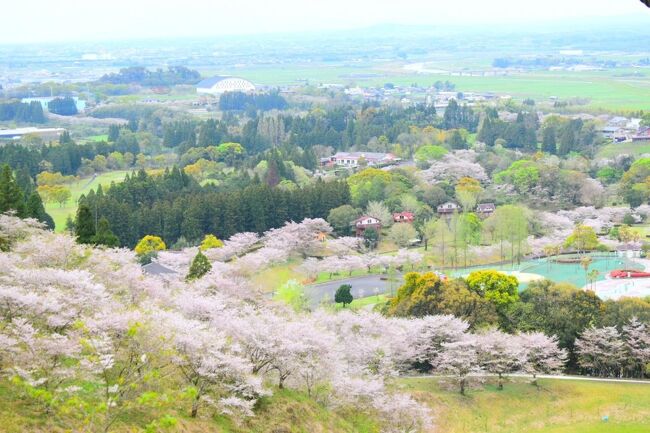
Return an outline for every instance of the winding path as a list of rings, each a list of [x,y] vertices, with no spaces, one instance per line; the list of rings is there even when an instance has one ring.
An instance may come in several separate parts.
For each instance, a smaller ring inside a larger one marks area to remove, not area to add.
[[[374,295],[386,294],[396,290],[402,283],[403,274],[397,274],[393,275],[394,281],[386,281],[387,275],[384,274],[378,275],[367,275],[334,280],[322,283],[305,286],[304,290],[305,294],[309,301],[311,307],[315,307],[323,301],[329,302],[333,302],[336,291],[342,284],[348,284],[352,286],[351,293],[355,299],[361,298]]]

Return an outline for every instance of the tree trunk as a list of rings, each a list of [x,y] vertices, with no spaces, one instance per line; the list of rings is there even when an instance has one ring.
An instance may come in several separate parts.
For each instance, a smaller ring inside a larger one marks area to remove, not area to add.
[[[465,378],[461,378],[460,381],[460,394],[464,396],[465,396],[465,392],[466,380]]]
[[[502,375],[500,372],[498,375],[498,390],[503,390],[503,380]]]

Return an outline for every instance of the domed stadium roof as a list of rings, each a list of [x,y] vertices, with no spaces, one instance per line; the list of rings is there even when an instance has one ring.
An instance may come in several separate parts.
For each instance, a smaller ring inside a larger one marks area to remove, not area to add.
[[[255,85],[251,82],[243,78],[230,76],[217,76],[208,78],[201,81],[196,85],[198,93],[220,94],[232,91],[240,91],[247,92],[255,90]]]

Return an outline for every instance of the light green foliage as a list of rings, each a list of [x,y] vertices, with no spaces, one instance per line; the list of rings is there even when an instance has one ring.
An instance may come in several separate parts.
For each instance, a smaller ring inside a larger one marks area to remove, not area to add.
[[[390,240],[394,242],[397,246],[402,247],[408,246],[411,241],[417,238],[417,232],[411,224],[407,223],[397,223],[391,228],[388,236]]]
[[[599,245],[599,243],[597,235],[592,227],[580,224],[576,226],[573,232],[565,241],[565,247],[574,249],[580,252],[595,250]]]
[[[296,311],[304,311],[307,307],[307,299],[305,295],[303,286],[295,280],[289,280],[278,289],[275,295],[275,299],[284,302],[290,306]]]
[[[349,205],[343,205],[330,210],[327,219],[328,223],[332,226],[336,233],[340,235],[349,235],[352,228],[351,224],[359,215],[359,211],[351,206]]]
[[[467,279],[469,288],[494,304],[498,310],[502,310],[519,299],[518,292],[518,287],[519,283],[516,277],[507,275],[500,272],[489,270],[483,270],[470,273]]]
[[[375,218],[379,219],[383,227],[389,227],[393,225],[393,219],[392,214],[384,203],[376,201],[370,201],[366,209],[366,214]]]
[[[420,162],[424,162],[443,159],[442,158],[449,152],[445,147],[436,145],[427,145],[419,147],[414,156],[416,161]]]
[[[511,183],[519,193],[524,193],[528,191],[537,184],[540,178],[540,171],[535,162],[528,160],[521,160],[513,162],[508,169],[495,174],[494,179],[495,183]]]

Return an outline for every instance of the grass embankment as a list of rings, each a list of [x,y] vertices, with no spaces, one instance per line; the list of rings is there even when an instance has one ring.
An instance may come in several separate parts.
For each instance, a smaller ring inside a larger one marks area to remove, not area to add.
[[[350,409],[339,411],[329,410],[303,393],[290,390],[276,390],[272,396],[261,399],[254,411],[256,416],[244,421],[236,421],[228,417],[217,415],[207,407],[203,408],[198,419],[189,418],[189,403],[186,408],[177,402],[168,407],[159,407],[149,408],[145,411],[134,411],[123,415],[109,431],[113,433],[127,433],[145,431],[152,431],[172,433],[300,433],[317,432],[348,433],[379,433],[379,425],[368,415],[362,414]],[[90,431],[77,419],[71,417],[48,415],[38,406],[21,397],[14,387],[4,380],[0,380],[0,433],[56,433]],[[162,417],[166,415],[176,418],[175,425],[164,428],[145,430],[147,425],[153,417]]]
[[[105,190],[113,182],[119,182],[123,181],[127,173],[132,172],[128,170],[120,170],[99,174],[94,178],[84,178],[70,184],[64,185],[69,188],[71,192],[71,198],[62,206],[56,203],[47,203],[45,207],[47,212],[51,215],[55,222],[55,232],[62,232],[65,228],[65,223],[68,216],[74,217],[76,213],[79,197],[83,194],[87,194],[91,189],[95,189],[101,184]]]
[[[468,392],[466,397],[441,385],[439,379],[405,379],[398,382],[403,389],[413,393],[421,400],[430,404],[434,411],[436,431],[449,433],[638,433],[650,431],[650,385],[562,380],[539,380],[540,391],[523,379],[506,384],[503,391],[498,391],[494,385],[486,385]],[[608,417],[608,422],[602,419]]]

